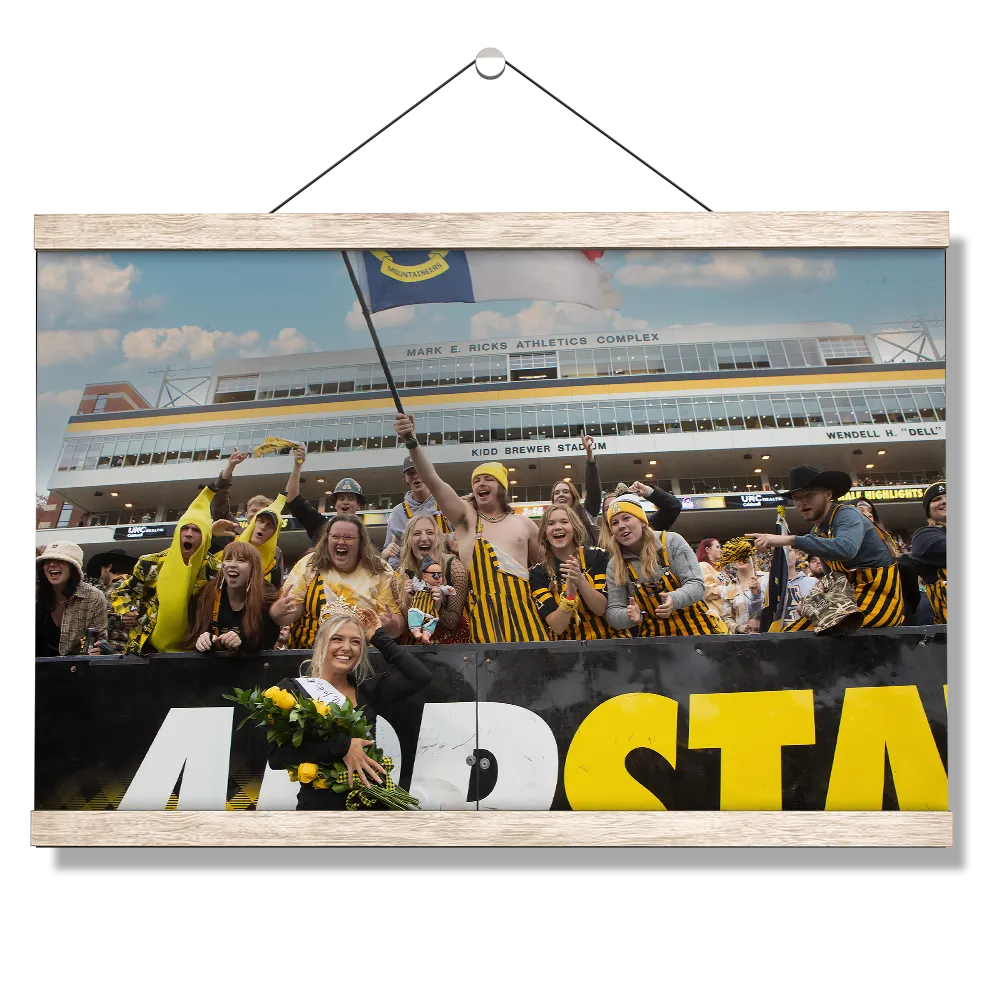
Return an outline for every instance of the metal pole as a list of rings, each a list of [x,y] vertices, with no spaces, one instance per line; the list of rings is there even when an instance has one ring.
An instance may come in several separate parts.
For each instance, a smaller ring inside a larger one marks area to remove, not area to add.
[[[388,388],[392,395],[397,411],[402,414],[404,410],[387,362],[374,327],[373,321],[356,276],[349,259],[347,251],[342,251],[342,255],[354,289],[361,307],[368,329],[386,378]]]

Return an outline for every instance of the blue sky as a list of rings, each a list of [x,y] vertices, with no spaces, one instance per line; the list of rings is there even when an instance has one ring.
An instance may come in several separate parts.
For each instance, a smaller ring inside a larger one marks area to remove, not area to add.
[[[367,336],[340,253],[329,251],[172,252],[97,254],[38,254],[38,479],[40,489],[51,472],[68,415],[75,411],[83,386],[90,381],[129,380],[153,403],[160,377],[149,372],[165,367],[211,367],[218,359],[342,349],[367,343]],[[502,333],[535,335],[682,325],[830,321],[849,324],[862,334],[881,323],[915,317],[920,302],[928,318],[944,316],[944,251],[934,250],[790,250],[786,251],[608,251],[601,260],[621,301],[617,310],[592,310],[585,306],[523,301],[413,306],[376,314],[376,326],[384,345],[486,337]]]

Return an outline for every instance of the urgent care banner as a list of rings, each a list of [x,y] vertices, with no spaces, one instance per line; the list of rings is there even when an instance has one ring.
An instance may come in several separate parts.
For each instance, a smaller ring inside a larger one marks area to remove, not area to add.
[[[400,763],[399,778],[428,809],[629,809],[944,810],[948,808],[946,628],[883,630],[825,639],[808,633],[574,642],[496,647],[446,646],[419,652],[435,676],[426,690],[396,706],[391,717],[377,720],[377,743]],[[236,733],[241,711],[221,697],[236,687],[266,686],[298,673],[302,652],[272,652],[269,656],[235,659],[170,654],[154,658],[36,660],[35,809],[295,809],[297,788],[284,773],[267,768],[264,730],[246,726]]]

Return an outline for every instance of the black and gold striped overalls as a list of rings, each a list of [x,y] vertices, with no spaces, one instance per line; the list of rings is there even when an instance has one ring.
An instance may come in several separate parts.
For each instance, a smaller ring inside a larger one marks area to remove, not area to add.
[[[302,616],[290,626],[288,649],[311,649],[315,641],[316,635],[321,621],[323,609],[326,603],[326,593],[323,578],[318,573],[310,582],[307,588],[304,600],[304,611]]]
[[[477,535],[469,568],[469,585],[466,606],[470,627],[470,641],[474,643],[543,642],[551,640],[549,630],[541,618],[531,594],[530,581],[500,570],[498,558],[490,542],[481,535],[482,521],[477,517]]]
[[[930,582],[925,581],[925,592],[932,610],[935,624],[947,625],[947,571],[945,566],[936,569],[937,575],[936,581]]]
[[[448,521],[444,514],[439,510],[435,510],[434,514],[420,514],[416,516],[422,516],[432,517],[436,522],[439,532],[445,535],[450,534],[452,530]],[[402,505],[408,521],[415,516],[412,508],[405,499]]]
[[[660,534],[660,554],[663,570],[660,580],[657,584],[645,584],[640,582],[633,561],[627,561],[627,567],[630,579],[629,594],[634,596],[643,613],[638,628],[638,635],[642,637],[690,635],[724,634],[728,632],[724,622],[711,612],[703,599],[670,614],[667,618],[659,618],[654,613],[660,604],[659,591],[671,592],[677,590],[681,585],[670,569],[666,538],[667,532],[663,530]]]
[[[577,603],[577,617],[571,619],[566,629],[560,634],[552,633],[552,638],[559,640],[587,640],[628,636],[629,632],[621,632],[611,629],[604,618],[595,614],[580,596]],[[604,594],[606,586],[606,568],[595,569],[595,556],[602,550],[580,546],[577,555],[580,565],[591,585]],[[562,588],[561,580],[550,581],[548,587],[535,589],[532,594],[541,615],[544,604],[553,600],[558,601],[558,594]],[[556,594],[552,590],[553,582],[556,588]]]
[[[830,572],[844,573],[854,588],[856,602],[863,616],[860,628],[883,628],[901,625],[906,615],[899,570],[894,560],[889,566],[851,568],[844,563],[820,557]],[[832,523],[837,511],[843,504],[835,504],[828,515],[828,529],[820,531],[817,524],[810,533],[825,538],[833,538]],[[803,616],[783,628],[783,631],[813,630],[813,622]],[[886,542],[882,532],[874,525],[890,556],[894,558],[893,549]]]

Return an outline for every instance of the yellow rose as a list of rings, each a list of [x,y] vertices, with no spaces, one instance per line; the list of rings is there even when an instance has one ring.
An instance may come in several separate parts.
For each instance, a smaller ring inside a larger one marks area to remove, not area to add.
[[[287,691],[279,689],[272,699],[273,703],[280,709],[285,710],[294,708],[297,703],[296,697]]]
[[[275,696],[281,689],[276,686],[273,686],[263,692],[262,697],[265,698],[269,698],[273,700]]]
[[[294,782],[298,781],[297,773],[295,768],[286,768],[290,781]]]
[[[322,777],[317,777],[313,783],[313,787],[317,789],[328,789],[329,785],[327,779]]]
[[[309,783],[317,776],[317,765],[310,763],[303,763],[298,766],[298,779],[300,783]]]
[[[313,700],[313,702],[319,715],[324,717],[329,714],[330,709],[328,705],[322,702]]]

